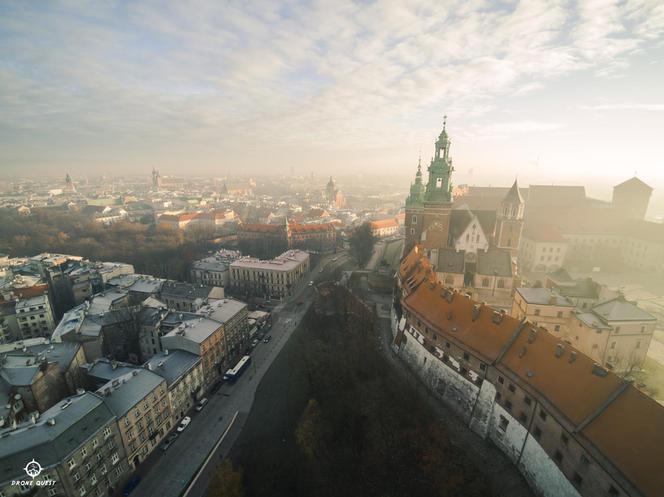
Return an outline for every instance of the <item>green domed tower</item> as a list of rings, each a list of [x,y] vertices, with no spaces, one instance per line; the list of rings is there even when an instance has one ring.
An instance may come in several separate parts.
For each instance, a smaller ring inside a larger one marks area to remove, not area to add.
[[[422,179],[421,162],[421,157],[418,161],[417,171],[414,184],[412,182],[410,189],[410,193],[406,200],[406,207],[419,205],[420,206],[423,204],[425,189]]]

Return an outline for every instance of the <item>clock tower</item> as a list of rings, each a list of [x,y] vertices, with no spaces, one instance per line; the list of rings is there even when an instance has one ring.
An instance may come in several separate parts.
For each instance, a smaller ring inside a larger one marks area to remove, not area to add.
[[[428,168],[428,177],[426,185],[422,184],[421,169],[419,164],[415,182],[411,187],[410,194],[406,202],[406,214],[405,225],[406,229],[405,252],[409,251],[415,244],[421,244],[427,256],[433,260],[437,257],[438,249],[449,247],[449,228],[452,206],[452,191],[451,174],[454,170],[449,153],[451,141],[446,130],[446,115],[443,124],[443,129],[435,143],[435,153]]]

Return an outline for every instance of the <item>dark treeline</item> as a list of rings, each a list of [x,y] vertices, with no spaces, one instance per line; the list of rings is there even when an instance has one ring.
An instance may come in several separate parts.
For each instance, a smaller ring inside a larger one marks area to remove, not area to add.
[[[304,329],[284,358],[285,364],[271,368],[261,387],[271,392],[257,398],[259,418],[249,419],[231,468],[228,464],[220,469],[210,489],[209,497],[244,495],[248,497],[310,496],[335,497],[343,495],[396,497],[439,496],[489,496],[491,492],[482,476],[460,449],[451,445],[445,428],[423,396],[423,392],[392,369],[378,348],[378,338],[366,316],[352,307],[342,304],[338,317],[309,316]],[[292,386],[298,384],[303,392],[296,392]]]
[[[181,232],[151,224],[120,222],[107,227],[94,222],[80,213],[45,209],[36,209],[31,216],[21,216],[11,211],[0,211],[0,252],[5,252],[12,256],[30,256],[43,252],[51,252],[82,256],[94,261],[104,261],[123,262],[132,264],[137,272],[162,277],[183,280],[187,280],[191,262],[210,249],[207,242],[199,237],[185,237]]]

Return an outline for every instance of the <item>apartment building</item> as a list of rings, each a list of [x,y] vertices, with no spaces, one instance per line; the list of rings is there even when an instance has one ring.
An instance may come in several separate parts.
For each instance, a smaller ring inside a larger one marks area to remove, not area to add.
[[[16,305],[16,318],[21,336],[21,338],[29,338],[41,336],[49,336],[55,327],[53,314],[47,293],[19,301]]]
[[[126,455],[125,461],[131,469],[137,468],[157,446],[173,425],[168,397],[166,380],[160,376],[146,369],[138,368],[128,373],[118,376],[104,385],[97,391],[116,418],[121,442],[125,449]]]
[[[0,494],[6,497],[24,496],[51,497],[61,496],[72,497],[99,497],[112,494],[124,485],[128,478],[130,470],[114,413],[98,394],[87,392],[63,400],[48,410],[40,417],[21,424],[15,428],[0,429]],[[42,467],[42,472],[34,478],[26,477],[25,468],[33,460]],[[11,481],[20,481],[19,485],[13,485]]]
[[[230,285],[233,291],[241,295],[254,296],[269,299],[282,299],[291,295],[295,287],[309,270],[310,259],[308,253],[298,250],[290,250],[271,260],[261,260],[248,257],[244,257],[235,261],[231,265]]]

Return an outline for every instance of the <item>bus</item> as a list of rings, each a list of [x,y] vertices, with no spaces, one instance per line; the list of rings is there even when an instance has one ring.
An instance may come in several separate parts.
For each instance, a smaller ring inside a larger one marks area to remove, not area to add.
[[[223,375],[223,380],[233,383],[238,379],[247,368],[250,364],[251,358],[249,355],[244,355],[239,361],[234,368],[228,370],[224,376]]]

